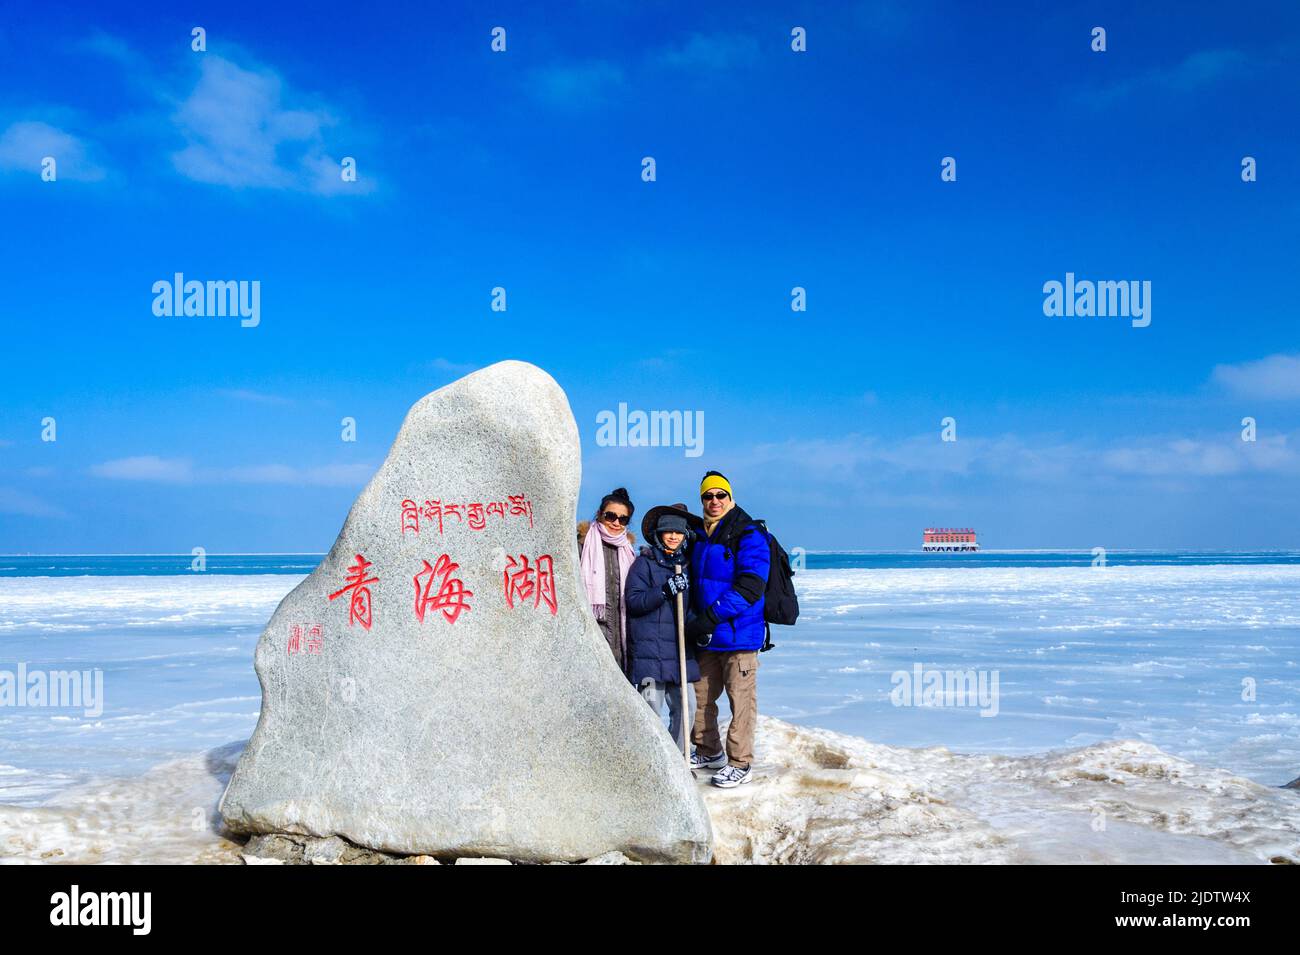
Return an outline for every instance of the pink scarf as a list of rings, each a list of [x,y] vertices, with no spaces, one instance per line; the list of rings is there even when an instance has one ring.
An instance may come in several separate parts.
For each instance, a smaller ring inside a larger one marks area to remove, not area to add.
[[[627,575],[635,557],[633,549],[627,538],[626,529],[621,529],[617,534],[611,533],[600,521],[591,521],[580,556],[580,570],[589,603],[597,620],[603,622],[606,618],[606,586],[603,541],[617,546],[619,564],[620,594],[625,587]],[[627,630],[625,601],[620,600],[622,648],[625,661]]]

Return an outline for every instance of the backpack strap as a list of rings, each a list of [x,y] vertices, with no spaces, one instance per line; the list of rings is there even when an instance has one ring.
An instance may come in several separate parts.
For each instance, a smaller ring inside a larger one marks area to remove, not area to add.
[[[770,536],[764,520],[751,518],[750,523],[737,533],[733,541],[728,541],[728,544],[734,543],[737,549],[742,538],[756,529],[760,530],[766,538]]]

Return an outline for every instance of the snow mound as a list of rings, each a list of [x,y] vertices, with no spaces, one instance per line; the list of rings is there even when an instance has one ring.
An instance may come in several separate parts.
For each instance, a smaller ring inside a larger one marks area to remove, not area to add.
[[[1141,742],[1119,741],[1031,757],[957,755],[944,748],[911,749],[874,744],[866,740],[765,717],[759,721],[754,782],[732,790],[717,790],[700,779],[714,826],[716,858],[720,863],[1100,863],[1300,863],[1300,794],[1266,787],[1223,771],[1200,767]]]

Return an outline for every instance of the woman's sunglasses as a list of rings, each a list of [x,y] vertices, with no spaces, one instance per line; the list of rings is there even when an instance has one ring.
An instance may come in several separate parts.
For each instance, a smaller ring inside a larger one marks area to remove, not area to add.
[[[629,524],[631,518],[630,515],[618,515],[610,511],[606,511],[601,514],[601,519],[606,522],[611,523],[616,522],[625,527]]]
[[[727,498],[730,496],[728,492],[724,491],[719,491],[715,492],[707,492],[700,495],[701,502],[707,502],[713,500],[722,500]]]

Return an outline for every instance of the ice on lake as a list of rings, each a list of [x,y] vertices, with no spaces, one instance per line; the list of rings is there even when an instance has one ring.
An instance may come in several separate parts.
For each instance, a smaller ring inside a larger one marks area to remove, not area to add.
[[[1300,773],[1300,565],[1170,566],[809,570],[797,575],[803,611],[798,627],[774,631],[777,648],[760,659],[759,699],[764,721],[757,755],[769,768],[758,784],[711,800],[721,856],[758,861],[1259,861],[1300,857],[1300,793],[1276,788]],[[93,670],[104,672],[104,712],[92,716],[75,709],[0,707],[0,859],[233,860],[212,831],[213,810],[231,760],[256,723],[261,693],[252,666],[254,644],[277,602],[302,578],[282,575],[208,576],[0,578],[0,669]],[[980,716],[980,706],[893,705],[896,676],[922,671],[997,675],[997,716]],[[783,811],[808,822],[784,846],[737,835]]]

